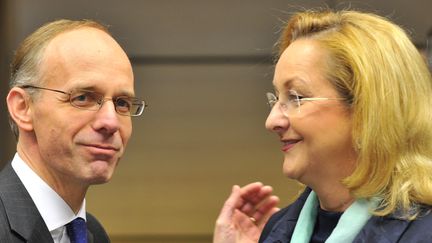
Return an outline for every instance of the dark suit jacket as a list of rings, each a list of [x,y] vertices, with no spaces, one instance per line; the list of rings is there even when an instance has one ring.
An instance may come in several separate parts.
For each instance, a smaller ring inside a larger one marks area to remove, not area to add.
[[[29,194],[13,169],[10,163],[0,172],[0,243],[20,243],[24,242],[33,243],[52,243],[53,241],[47,227]],[[88,243],[105,243],[110,242],[109,238],[102,226],[92,215],[87,213]]]
[[[398,242],[421,243],[432,243],[432,215],[430,207],[425,206],[422,215],[415,220],[410,221],[401,219],[393,215],[382,217],[372,216],[361,230],[353,241],[355,243],[394,243]],[[301,210],[310,192],[310,188],[307,188],[294,203],[274,214],[267,223],[261,235],[259,243],[286,243],[290,242],[296,224]]]

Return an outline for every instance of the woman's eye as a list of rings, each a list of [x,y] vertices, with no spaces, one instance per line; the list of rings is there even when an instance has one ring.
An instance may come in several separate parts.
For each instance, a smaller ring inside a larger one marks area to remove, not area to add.
[[[293,90],[289,90],[287,93],[287,97],[288,101],[293,102],[298,102],[299,100],[299,96],[297,92]]]
[[[299,101],[299,96],[293,94],[289,94],[291,95],[288,95],[288,101],[292,102],[296,102]]]

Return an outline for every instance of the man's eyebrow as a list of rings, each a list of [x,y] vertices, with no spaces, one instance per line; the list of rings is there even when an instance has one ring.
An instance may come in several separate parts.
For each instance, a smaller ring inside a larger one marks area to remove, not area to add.
[[[126,96],[134,98],[135,96],[136,95],[132,92],[128,91],[122,91],[118,93],[120,94],[115,96]]]
[[[95,87],[91,85],[82,84],[76,83],[78,84],[73,84],[73,86],[66,88],[69,90],[82,90],[98,92],[97,88],[95,88]]]
[[[90,91],[103,94],[105,92],[103,92],[98,88],[94,86],[88,85],[78,85],[76,86],[71,88],[70,90],[83,90]],[[117,92],[116,91],[114,96],[119,97],[117,96],[122,96],[135,97],[135,93],[127,90],[121,90]]]

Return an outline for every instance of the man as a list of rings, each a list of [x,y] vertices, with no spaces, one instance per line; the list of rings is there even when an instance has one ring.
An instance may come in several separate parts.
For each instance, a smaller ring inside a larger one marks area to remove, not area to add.
[[[96,219],[85,211],[85,195],[89,186],[109,181],[124,151],[132,131],[131,116],[140,116],[145,106],[144,101],[134,98],[134,79],[131,65],[126,54],[103,26],[95,22],[87,20],[80,21],[60,20],[43,26],[25,39],[17,51],[11,69],[11,87],[7,97],[7,103],[13,129],[18,138],[16,155],[11,163],[6,166],[0,174],[0,242],[53,242],[57,243],[82,242],[109,242],[109,238],[103,228]]]

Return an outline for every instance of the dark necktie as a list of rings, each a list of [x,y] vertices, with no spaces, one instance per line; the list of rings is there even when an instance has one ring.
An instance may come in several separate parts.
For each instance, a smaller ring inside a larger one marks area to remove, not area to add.
[[[67,233],[70,239],[70,243],[87,243],[87,232],[86,223],[84,219],[80,218],[77,218],[72,221],[66,225]]]

